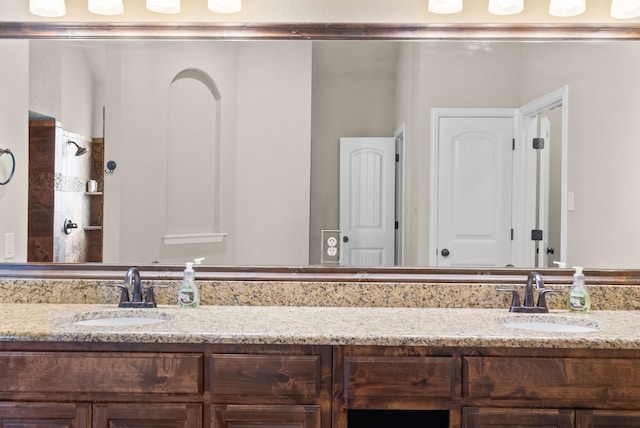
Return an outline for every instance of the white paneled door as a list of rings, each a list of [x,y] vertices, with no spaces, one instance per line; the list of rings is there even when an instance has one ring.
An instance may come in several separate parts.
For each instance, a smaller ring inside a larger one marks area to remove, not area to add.
[[[437,187],[437,217],[436,258],[438,266],[507,266],[511,261],[512,184],[513,164],[513,117],[452,117],[442,116],[437,119],[437,158],[438,164]]]
[[[384,138],[366,138],[346,137],[340,139],[340,226],[343,236],[341,265],[350,266],[394,266],[395,228],[395,141],[394,137]]]

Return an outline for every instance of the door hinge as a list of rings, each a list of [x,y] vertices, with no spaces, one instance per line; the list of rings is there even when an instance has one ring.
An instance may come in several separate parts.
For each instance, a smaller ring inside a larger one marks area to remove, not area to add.
[[[542,241],[543,239],[543,230],[537,229],[535,229],[531,231],[531,240],[536,241]]]
[[[397,221],[395,221],[395,229],[398,230],[399,228],[399,222]]]
[[[397,152],[395,155],[395,162],[399,162],[400,158],[400,156]]]
[[[512,140],[512,150],[515,151],[516,141],[516,140],[514,137]]]
[[[514,239],[514,229],[512,228],[510,232],[510,237],[512,242]]]
[[[545,148],[544,147],[544,138],[533,138],[533,149],[537,150]]]

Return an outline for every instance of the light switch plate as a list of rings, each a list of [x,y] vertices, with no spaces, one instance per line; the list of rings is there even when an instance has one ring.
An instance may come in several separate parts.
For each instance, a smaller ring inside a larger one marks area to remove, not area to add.
[[[575,207],[575,196],[574,192],[569,191],[567,195],[567,210],[570,211],[574,211]]]
[[[10,259],[14,257],[15,255],[14,245],[15,237],[14,233],[6,233],[5,236],[5,254],[4,258],[6,259]]]

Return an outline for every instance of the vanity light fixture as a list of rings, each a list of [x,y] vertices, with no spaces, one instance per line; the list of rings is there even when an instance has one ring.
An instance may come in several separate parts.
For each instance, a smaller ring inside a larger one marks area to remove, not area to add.
[[[123,0],[88,0],[88,10],[94,14],[105,15],[118,15],[123,13]]]
[[[236,13],[240,11],[242,7],[241,0],[208,0],[208,9],[213,12],[220,13]]]
[[[624,19],[635,18],[640,16],[640,0],[612,0],[610,16],[617,19]]]
[[[59,17],[65,15],[66,11],[66,8],[64,0],[30,0],[29,5],[29,9],[31,13],[38,16],[47,17]]]
[[[159,13],[171,14],[180,13],[180,0],[146,0],[146,8],[151,11]]]
[[[497,15],[512,15],[517,14],[523,11],[524,7],[524,0],[490,0],[488,10],[490,14]]]
[[[429,0],[428,5],[428,10],[433,13],[442,14],[452,14],[457,13],[462,11],[463,7],[463,0]]]
[[[586,0],[550,0],[549,10],[549,14],[554,16],[561,17],[565,17],[576,16],[582,14],[586,9]]]

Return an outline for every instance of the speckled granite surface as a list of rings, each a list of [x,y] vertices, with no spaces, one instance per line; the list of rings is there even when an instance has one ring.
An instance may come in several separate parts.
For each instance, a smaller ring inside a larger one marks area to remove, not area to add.
[[[508,293],[498,293],[496,288],[505,287],[491,284],[349,283],[276,282],[224,281],[216,282],[198,281],[202,301],[204,305],[247,306],[300,306],[363,307],[456,308],[507,308],[511,300]],[[84,304],[113,304],[118,303],[120,292],[117,288],[108,285],[113,282],[92,280],[20,280],[0,278],[0,303],[61,303]],[[640,287],[606,286],[589,286],[592,297],[592,309],[597,310],[640,310]],[[176,301],[179,284],[175,282],[155,283],[169,287],[155,290],[158,304],[172,304]],[[566,307],[568,287],[552,286],[563,293],[550,295],[546,298],[551,309],[562,309]],[[154,283],[150,281],[142,281],[145,287]],[[518,285],[517,289],[523,290],[524,286]]]
[[[531,315],[511,314],[504,310],[491,309],[427,308],[381,308],[363,307],[355,308],[278,306],[202,306],[196,309],[182,309],[175,306],[162,306],[157,309],[123,309],[109,305],[0,304],[0,340],[162,343],[203,343],[357,345],[429,346],[624,349],[640,349],[640,311],[596,311],[586,315],[576,315],[563,311],[554,311],[538,320],[557,320],[563,323],[595,327],[598,331],[585,333],[561,333],[518,330],[504,325],[507,320],[521,320]],[[160,317],[166,319],[163,323],[141,326],[75,326],[74,321],[110,316],[125,317]]]
[[[508,313],[510,295],[497,291],[496,284],[419,284],[244,282],[199,282],[203,305],[195,310],[181,309],[174,304],[178,288],[178,282],[161,284],[169,286],[156,290],[159,309],[117,309],[120,291],[107,281],[85,280],[0,280],[0,340],[21,341],[62,341],[168,343],[324,344],[510,347],[621,349],[640,349],[640,287],[609,286],[589,287],[592,297],[592,312],[585,316],[569,314],[565,309],[568,287],[553,287],[561,292],[549,296],[548,300],[552,313],[543,317],[543,321],[560,318],[566,323],[598,327],[596,332],[562,333],[518,330],[503,325],[505,319],[512,320],[523,316]],[[86,317],[100,317],[110,315],[129,317],[141,315],[148,317],[162,317],[167,320],[159,324],[132,326],[82,326],[72,323]],[[152,283],[143,281],[145,287]]]

